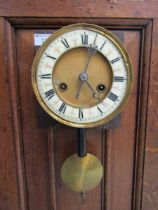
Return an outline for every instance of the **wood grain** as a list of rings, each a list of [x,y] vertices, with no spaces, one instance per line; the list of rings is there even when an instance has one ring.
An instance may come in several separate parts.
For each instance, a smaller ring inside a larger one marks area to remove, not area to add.
[[[138,107],[137,112],[137,126],[136,131],[135,152],[135,163],[134,176],[133,183],[134,181],[133,192],[133,199],[132,208],[133,210],[138,209],[138,210],[142,208],[142,197],[143,185],[144,163],[145,152],[146,132],[147,113],[148,107],[148,96],[149,86],[150,66],[152,35],[152,20],[142,31],[141,51],[141,55],[139,65],[140,70],[139,81],[138,93],[137,104]]]
[[[153,43],[151,61],[151,75],[149,83],[149,72],[152,23],[152,19],[118,19],[94,18],[94,11],[90,18],[80,18],[77,12],[78,18],[23,18],[9,17],[5,22],[5,26],[2,18],[0,23],[2,29],[0,33],[1,43],[0,51],[2,68],[0,70],[1,74],[0,93],[2,100],[0,100],[0,106],[2,111],[0,122],[1,157],[0,162],[1,166],[0,189],[1,194],[0,199],[0,209],[5,210],[23,210],[27,209],[32,210],[44,210],[48,209],[59,210],[98,209],[105,210],[140,210],[142,204],[142,210],[155,210],[158,208],[157,197],[157,184],[155,180],[157,176],[157,126],[155,118],[157,115],[156,105],[157,97],[157,46],[153,44],[157,42],[157,36],[158,22],[154,19],[154,24]],[[62,183],[60,176],[60,171],[63,161],[70,155],[76,152],[76,130],[73,128],[68,128],[59,124],[49,128],[39,128],[37,120],[37,107],[31,84],[31,67],[34,56],[33,36],[35,32],[51,32],[66,24],[74,23],[79,21],[99,24],[107,28],[112,30],[117,34],[121,34],[124,39],[124,43],[130,54],[135,73],[134,86],[127,106],[121,115],[121,125],[119,129],[106,132],[98,128],[87,130],[88,151],[98,157],[102,162],[105,169],[104,178],[101,184],[96,188],[86,194],[83,206],[80,195],[69,191]],[[146,157],[145,162],[144,186],[143,203],[141,203],[144,160],[144,150],[145,144],[146,132],[147,131]],[[23,6],[24,10],[17,12],[17,17],[22,12],[29,17],[32,11],[26,3]],[[107,4],[116,5],[120,5],[121,1],[112,1]],[[13,1],[12,11],[16,11],[20,8],[20,4],[15,8]],[[147,103],[148,97],[148,83],[150,86],[149,92],[150,94],[149,103]],[[11,14],[11,9],[4,8]],[[66,9],[70,2],[66,1]],[[42,16],[38,10],[38,17]],[[4,3],[1,11],[3,10],[6,3]],[[61,11],[56,11],[59,16]],[[88,3],[92,6],[92,0]],[[44,6],[41,12],[45,10]],[[146,128],[146,119],[148,123]],[[127,5],[134,4],[133,2]]]
[[[143,192],[142,209],[145,210],[157,210],[158,206],[158,179],[157,181],[158,173],[158,122],[157,124],[158,110],[157,106],[158,98],[158,61],[157,56],[158,52],[158,48],[156,43],[158,42],[158,21],[154,19],[153,26],[153,38],[152,42],[151,63],[151,69],[149,87],[150,87],[149,92],[148,106],[147,121],[146,145],[145,150],[145,158],[144,179],[144,187]]]
[[[141,33],[134,31],[132,32],[124,32],[124,43],[130,55],[133,66],[134,74],[134,82],[132,91],[126,107],[121,114],[121,125],[120,129],[113,129],[108,131],[107,142],[107,168],[106,166],[107,174],[107,178],[106,182],[107,184],[106,189],[107,193],[107,210],[112,210],[119,209],[117,210],[127,209],[131,208],[132,197],[133,171],[134,164],[133,160],[134,160],[135,136],[135,130],[137,121],[135,117],[137,109],[137,95],[139,80],[138,81],[139,71],[139,58]]]
[[[48,160],[48,146],[47,144],[48,134],[47,130],[42,129],[38,129],[37,125],[36,116],[36,108],[35,103],[34,96],[31,83],[31,67],[34,55],[33,38],[33,32],[24,31],[19,32],[18,30],[16,33],[16,40],[18,63],[18,68],[19,90],[19,95],[21,111],[21,121],[23,141],[23,147],[24,157],[26,176],[26,183],[28,208],[33,210],[37,208],[40,210],[49,209],[50,207],[49,180],[48,165],[49,158]]]
[[[36,114],[34,104],[36,103],[30,103],[34,97],[30,81],[30,73],[31,63],[33,59],[33,55],[34,49],[31,43],[33,43],[33,30],[17,30],[16,34],[17,34],[18,61],[20,96],[21,110],[23,130],[24,152],[26,171],[26,177],[28,193],[32,195],[36,192],[36,196],[29,196],[28,204],[30,209],[35,209],[39,203],[39,199],[41,201],[39,209],[51,207],[61,210],[64,208],[69,209],[71,205],[75,208],[82,208],[80,195],[72,192],[71,192],[65,188],[61,181],[60,174],[61,165],[68,156],[76,152],[75,144],[76,134],[76,130],[60,126],[53,130],[51,129],[49,134],[43,129],[39,130],[36,124]],[[121,129],[113,131],[108,135],[107,142],[107,149],[102,151],[105,139],[103,139],[102,131],[99,129],[89,129],[87,134],[88,142],[88,151],[102,160],[107,159],[107,164],[105,161],[105,183],[108,183],[105,187],[106,193],[102,189],[101,185],[91,192],[87,193],[84,209],[104,209],[106,205],[108,209],[129,209],[131,205],[132,197],[131,198],[133,174],[132,172],[134,165],[133,161],[134,157],[134,143],[136,119],[132,116],[136,116],[137,95],[138,79],[135,79],[135,88],[133,91],[131,100],[129,103],[128,108],[131,114],[131,121],[128,121],[129,117],[129,111],[125,111],[125,113],[121,118]],[[134,65],[135,73],[138,78],[139,54],[140,32],[120,32],[125,34],[125,43],[130,53]],[[119,197],[120,192],[119,188],[120,184],[124,190],[122,193],[122,197],[127,196],[126,202],[122,201]],[[127,133],[126,131],[123,138],[123,130],[129,129]],[[42,189],[45,190],[45,197],[43,197]],[[37,187],[39,180],[41,181],[41,186]],[[102,198],[103,194],[106,194],[107,198]],[[42,155],[39,157],[38,149]],[[95,204],[90,201],[95,199]],[[127,122],[131,125],[127,127]],[[122,161],[127,159],[127,162]],[[115,30],[115,34],[118,34]],[[29,113],[33,113],[30,116]],[[119,139],[116,142],[115,139]],[[118,166],[116,168],[116,162]],[[45,179],[47,176],[47,182]]]
[[[3,18],[0,18],[0,28],[1,26],[0,35],[0,58],[1,56],[0,63],[1,67],[0,68],[0,75],[1,73],[0,82],[0,209],[5,210],[20,210],[19,205],[18,191],[17,166],[15,151],[14,142],[14,136],[12,120],[13,116],[10,104],[11,104],[10,92],[9,81],[10,79],[8,75],[8,66],[9,58],[7,49],[5,45],[6,41],[6,37],[5,24],[6,24]]]
[[[129,28],[136,29],[140,28],[141,29],[142,27],[147,25],[153,19],[145,18],[141,19],[135,18],[130,19],[126,18],[122,19],[123,18],[118,18],[94,17],[85,17],[87,18],[82,17],[78,16],[80,17],[71,18],[73,17],[57,17],[45,18],[37,17],[39,18],[27,17],[7,17],[8,22],[9,22],[17,28],[50,28],[48,29],[53,28],[57,29],[65,25],[76,23],[84,23],[86,22],[92,24],[96,24],[102,26],[106,26],[106,28],[123,28],[123,27],[127,29]]]
[[[12,121],[13,126],[14,130],[14,135],[13,135],[15,146],[15,152],[17,167],[18,185],[19,189],[19,193],[20,209],[22,210],[26,210],[27,208],[26,203],[27,197],[26,199],[26,194],[25,177],[24,168],[23,151],[22,146],[23,142],[22,141],[22,137],[20,117],[20,107],[18,95],[18,78],[16,69],[17,69],[16,49],[15,48],[15,33],[14,29],[10,24],[10,23],[6,21],[5,23],[6,25],[7,43],[8,61],[9,59],[8,66],[8,70],[9,68],[8,75],[9,79],[10,97],[12,113],[13,116]]]
[[[106,1],[98,0],[77,0],[73,1],[69,0],[62,0],[58,1],[52,0],[48,0],[46,3],[45,0],[36,0],[32,1],[28,0],[24,1],[18,0],[14,0],[6,1],[0,0],[0,16],[13,16],[26,17],[30,16],[35,17],[97,17],[116,18],[120,17],[121,18],[152,18],[150,17],[158,18],[158,3],[154,0],[150,0],[150,6],[148,0],[118,0],[119,1],[113,0],[104,0]]]

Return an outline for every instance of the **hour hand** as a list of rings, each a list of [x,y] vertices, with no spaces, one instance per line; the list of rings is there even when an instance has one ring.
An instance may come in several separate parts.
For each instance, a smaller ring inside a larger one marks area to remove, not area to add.
[[[85,83],[86,82],[88,78],[88,74],[84,72],[82,72],[79,76],[80,82],[80,86],[79,84],[78,90],[76,96],[76,98],[79,98],[80,93],[83,83]]]
[[[86,82],[87,84],[90,89],[93,93],[93,97],[99,100],[100,100],[99,95],[99,93],[94,91],[93,87],[91,85],[87,80]]]

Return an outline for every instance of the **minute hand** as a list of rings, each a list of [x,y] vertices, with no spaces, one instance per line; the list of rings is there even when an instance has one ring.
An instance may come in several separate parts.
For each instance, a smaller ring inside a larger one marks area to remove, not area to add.
[[[88,53],[89,55],[87,63],[84,69],[82,73],[84,72],[85,73],[86,73],[90,62],[92,57],[96,52],[96,49],[92,47],[91,47],[89,48],[88,49]]]
[[[89,48],[88,47],[88,51],[89,57],[88,55],[88,60],[84,69],[80,75],[80,78],[82,78],[82,75],[87,72],[89,64],[93,55],[96,53],[96,48],[92,46]],[[79,98],[80,92],[83,84],[86,80],[83,81],[82,79],[78,88],[77,95],[76,93],[76,98]],[[88,75],[87,76],[88,78]]]

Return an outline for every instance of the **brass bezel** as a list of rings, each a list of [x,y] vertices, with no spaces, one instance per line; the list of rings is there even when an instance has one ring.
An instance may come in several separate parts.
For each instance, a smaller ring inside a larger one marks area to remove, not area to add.
[[[106,29],[102,27],[93,24],[81,23],[77,23],[79,24],[74,24],[66,26],[53,33],[44,43],[39,49],[34,59],[32,67],[32,84],[34,92],[38,101],[45,111],[52,117],[56,120],[63,124],[74,127],[83,128],[93,127],[101,125],[109,121],[114,118],[117,114],[121,112],[121,111],[125,105],[130,94],[132,86],[133,76],[132,65],[128,54],[124,46],[118,38]],[[36,78],[36,72],[38,64],[39,61],[44,51],[49,44],[56,38],[64,33],[69,32],[75,29],[87,29],[88,27],[88,30],[96,32],[101,34],[112,41],[113,43],[117,48],[121,54],[124,60],[126,66],[127,74],[127,85],[126,92],[122,101],[118,107],[109,115],[104,118],[94,122],[82,123],[72,122],[62,118],[62,117],[53,112],[45,103],[42,98],[38,90]]]

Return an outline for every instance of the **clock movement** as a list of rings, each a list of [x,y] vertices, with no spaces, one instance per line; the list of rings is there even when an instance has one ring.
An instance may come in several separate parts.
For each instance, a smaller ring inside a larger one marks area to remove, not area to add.
[[[64,163],[61,170],[61,176],[64,183],[72,190],[78,192],[83,192],[94,188],[101,180],[103,173],[103,168],[99,160],[94,156],[86,152],[85,145],[85,128],[98,126],[108,122],[120,113],[126,102],[131,90],[133,76],[132,75],[132,66],[128,54],[120,40],[107,30],[97,25],[87,24],[82,23],[66,26],[55,32],[45,41],[38,51],[35,57],[32,68],[32,81],[33,87],[37,100],[46,112],[54,119],[66,125],[78,128],[79,148],[79,152],[69,157]]]

